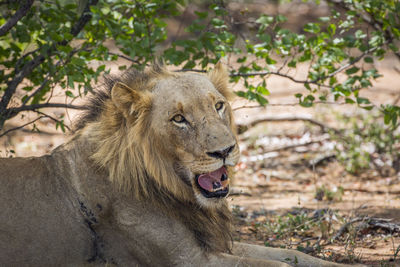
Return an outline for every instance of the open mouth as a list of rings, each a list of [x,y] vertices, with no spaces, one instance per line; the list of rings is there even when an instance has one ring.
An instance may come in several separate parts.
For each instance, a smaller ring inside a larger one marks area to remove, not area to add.
[[[229,192],[229,180],[226,168],[224,166],[212,172],[198,175],[196,175],[196,183],[201,192],[204,197],[209,198],[221,198],[226,196]]]

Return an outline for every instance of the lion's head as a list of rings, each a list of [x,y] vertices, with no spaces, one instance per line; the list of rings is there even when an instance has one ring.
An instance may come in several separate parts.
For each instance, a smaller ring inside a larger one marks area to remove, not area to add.
[[[149,179],[153,179],[159,188],[182,200],[196,201],[204,207],[217,207],[229,191],[229,181],[232,167],[238,162],[239,150],[233,128],[232,112],[228,100],[232,94],[228,87],[228,75],[222,64],[217,64],[216,68],[207,75],[192,73],[172,73],[158,66],[144,72],[131,71],[124,74],[121,78],[108,80],[110,92],[97,93],[92,104],[97,106],[96,114],[87,114],[81,126],[91,127],[90,138],[95,139],[96,148],[93,159],[108,170],[111,179],[127,191],[133,190],[138,197],[147,197]]]

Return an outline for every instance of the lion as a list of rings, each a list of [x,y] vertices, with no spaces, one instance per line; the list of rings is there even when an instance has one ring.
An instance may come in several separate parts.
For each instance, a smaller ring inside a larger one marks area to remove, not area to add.
[[[87,105],[87,109],[76,125],[76,130],[68,142],[55,149],[51,154],[40,157],[0,159],[0,266],[98,266],[105,265],[130,266],[342,266],[335,263],[324,261],[296,251],[233,242],[231,213],[226,199],[233,174],[233,166],[239,161],[239,149],[231,108],[228,102],[233,95],[228,86],[228,74],[222,64],[217,64],[215,68],[207,74],[170,72],[164,67],[157,65],[145,71],[130,70],[120,77],[107,77],[105,89],[96,91]]]

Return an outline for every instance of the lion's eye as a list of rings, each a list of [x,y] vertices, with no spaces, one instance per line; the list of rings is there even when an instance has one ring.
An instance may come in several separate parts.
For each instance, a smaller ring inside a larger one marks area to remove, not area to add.
[[[175,115],[171,120],[177,123],[182,123],[186,121],[186,120],[182,115],[178,114],[179,115]]]
[[[219,111],[223,109],[224,105],[224,103],[223,102],[219,102],[215,104],[215,107],[217,111]]]

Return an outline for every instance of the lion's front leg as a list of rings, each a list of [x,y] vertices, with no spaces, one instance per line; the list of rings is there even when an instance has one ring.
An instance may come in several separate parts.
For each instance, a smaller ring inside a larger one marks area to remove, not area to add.
[[[303,267],[312,267],[316,266],[321,267],[333,267],[346,266],[346,265],[325,261],[311,256],[300,252],[295,250],[274,248],[235,242],[233,248],[233,254],[240,257],[246,257],[259,259],[272,260],[276,261],[285,262],[293,266]]]

